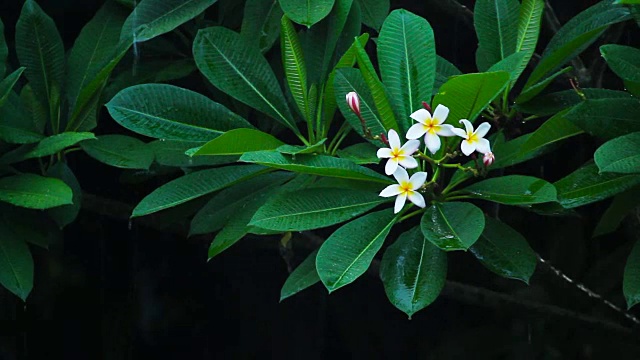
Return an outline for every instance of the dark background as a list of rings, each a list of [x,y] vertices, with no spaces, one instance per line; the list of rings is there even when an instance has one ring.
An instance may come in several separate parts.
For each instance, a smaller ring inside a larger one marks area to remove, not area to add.
[[[482,267],[469,253],[449,253],[449,280],[438,300],[410,320],[388,302],[375,267],[353,284],[329,296],[319,284],[279,304],[279,291],[289,272],[276,237],[248,237],[208,263],[205,258],[211,237],[185,238],[183,225],[164,227],[162,215],[128,223],[131,206],[162,182],[119,183],[123,172],[95,162],[79,151],[67,158],[86,193],[84,211],[48,252],[32,246],[36,267],[35,287],[26,304],[0,288],[0,358],[5,359],[144,359],[274,358],[437,359],[476,358],[499,359],[640,359],[639,327],[561,278],[548,265],[540,263],[530,285],[497,277]],[[523,233],[535,250],[562,271],[624,309],[621,282],[624,261],[640,229],[634,216],[612,235],[591,240],[592,229],[608,201],[581,209],[578,217],[546,218],[519,210],[482,206]],[[425,1],[392,1],[392,8],[403,7],[428,19],[435,30],[438,52],[465,72],[474,72],[477,41],[464,11],[446,1]],[[509,171],[539,176],[554,182],[590,159],[597,144],[585,135],[569,142],[552,154]],[[57,24],[67,49],[102,1],[37,1]],[[14,63],[13,36],[22,1],[5,0],[0,3],[0,13]],[[562,23],[596,1],[555,1],[550,1]],[[295,234],[292,263],[296,266],[312,249],[307,234]],[[622,84],[601,65],[602,76],[585,77],[584,87],[602,84],[609,88],[620,89]],[[640,31],[633,23],[615,29],[617,43],[633,44]],[[126,133],[103,112],[97,133]],[[198,73],[181,81],[179,85],[206,90]],[[585,64],[598,58],[596,45],[584,54]],[[545,45],[552,33],[544,23],[541,44]],[[215,18],[221,0],[206,13]],[[566,80],[554,85],[559,89],[570,88]],[[473,9],[473,1],[462,2]],[[279,56],[276,48],[269,56]],[[325,237],[330,231],[317,233]]]

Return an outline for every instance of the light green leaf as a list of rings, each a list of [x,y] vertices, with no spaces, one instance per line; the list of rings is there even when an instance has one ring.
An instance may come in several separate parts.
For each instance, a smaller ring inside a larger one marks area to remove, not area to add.
[[[205,77],[216,87],[236,99],[268,115],[298,133],[297,129],[281,89],[273,72],[266,60],[255,45],[249,43],[238,34],[228,29],[220,27],[211,27],[199,31],[194,41],[193,51],[196,64]]]
[[[155,37],[171,31],[186,22],[196,17],[217,1],[215,0],[142,0],[135,8],[122,27],[120,39],[131,43],[147,41]]]
[[[96,160],[108,165],[120,168],[137,169],[149,169],[150,166],[154,159],[154,154],[153,149],[149,147],[143,142],[135,138],[123,135],[101,135],[97,140],[88,142],[81,143],[82,149],[90,156]]]
[[[355,2],[358,4],[362,12],[362,22],[367,26],[377,31],[379,31],[390,9],[390,0],[356,0]]]
[[[53,219],[60,229],[61,229],[73,222],[77,218],[82,202],[82,190],[77,179],[72,171],[65,162],[58,162],[47,171],[47,176],[59,179],[66,183],[73,192],[72,200],[72,204],[55,207],[47,210],[47,214]]]
[[[430,102],[435,76],[436,61],[435,42],[432,28],[426,20],[410,12],[400,9],[392,12],[385,21],[380,32],[377,45],[378,57],[382,79],[398,111],[400,119],[407,119],[404,124],[405,130],[410,126],[409,115],[420,108],[422,101]]]
[[[0,82],[0,107],[2,107],[8,98],[13,88],[19,79],[25,68],[21,67],[9,75]]]
[[[510,73],[510,83],[509,88],[516,82],[521,73],[520,66],[527,53],[521,51],[510,55],[504,59],[499,61],[490,67],[486,72],[491,72],[504,71]]]
[[[0,178],[0,200],[17,206],[34,209],[46,209],[58,206],[72,204],[72,190],[62,181],[58,179],[45,177],[29,173]]]
[[[491,102],[495,98],[505,89],[510,80],[509,74],[505,72],[494,72],[490,73],[483,73],[467,74],[454,77],[441,86],[439,91],[433,99],[433,108],[440,104],[447,106],[451,110],[446,122],[458,126],[459,119],[467,119],[472,122]]]
[[[476,63],[480,71],[486,71],[488,68],[512,54],[516,51],[516,45],[518,38],[518,25],[520,6],[518,0],[476,0],[474,10],[474,24],[479,39],[478,51],[476,55]]]
[[[193,155],[239,155],[247,152],[263,150],[274,150],[280,146],[284,145],[284,143],[271,135],[255,129],[234,129],[227,132],[205,144],[196,151]]]
[[[485,227],[478,241],[469,249],[478,260],[488,269],[496,274],[506,278],[520,280],[528,284],[530,278],[533,274],[535,270],[537,262],[537,257],[523,236],[515,230],[506,224],[500,221],[489,217],[485,217]]]
[[[627,260],[624,271],[623,284],[623,292],[629,309],[640,302],[640,241],[637,241],[632,250]]]
[[[508,175],[500,177],[487,179],[467,187],[463,190],[469,193],[472,197],[486,200],[509,205],[521,205],[541,203],[556,201],[557,197],[556,190],[553,185],[544,180],[529,176],[515,175]]]
[[[446,202],[444,203],[436,203],[427,208],[421,220],[421,228],[425,238],[439,248],[446,251],[462,250],[466,250],[475,243],[480,236],[484,228],[485,221],[483,212],[473,204],[460,202]]]
[[[367,164],[378,164],[380,161],[376,154],[378,148],[369,143],[359,143],[337,151],[337,155],[341,158],[349,160],[355,163],[360,165]]]
[[[146,145],[151,148],[155,155],[155,163],[165,166],[186,168],[191,167],[227,164],[237,162],[238,156],[217,156],[206,157],[202,156],[194,157],[186,155],[186,151],[203,145],[203,142],[190,142],[163,140],[156,140]]]
[[[279,0],[280,5],[286,16],[296,23],[310,27],[318,22],[327,16],[333,7],[335,0],[316,0],[312,1],[308,0]]]
[[[537,130],[533,132],[519,149],[519,154],[524,155],[528,153],[535,152],[545,147],[563,140],[583,133],[583,131],[565,118],[565,115],[569,110],[563,110],[543,123]]]
[[[523,52],[525,55],[518,68],[516,79],[520,76],[529,62],[535,51],[539,37],[541,22],[545,4],[544,5],[544,0],[523,0],[520,9],[518,24],[518,36],[516,44],[515,52]],[[512,81],[512,87],[514,82]]]
[[[586,132],[598,138],[607,140],[633,132],[640,131],[640,100],[633,98],[618,98],[614,99],[599,99],[587,100],[572,108],[572,110],[565,114],[565,118]]]
[[[592,236],[595,237],[613,232],[618,228],[626,216],[630,214],[632,210],[638,206],[640,202],[640,186],[637,186],[615,196],[611,204],[603,214],[595,228]]]
[[[289,145],[287,144],[279,146],[276,150],[281,153],[289,155],[308,154],[319,154],[324,152],[325,143],[327,139],[325,138],[313,144],[308,146],[296,145]]]
[[[58,108],[60,104],[60,96],[63,83],[65,55],[62,40],[54,22],[33,0],[26,0],[16,26],[16,53],[21,66],[26,67],[25,74],[34,92],[50,112],[50,119],[53,123],[54,130],[58,128]]]
[[[389,246],[385,252],[381,263],[380,274],[387,296],[393,305],[408,315],[411,320],[412,315],[429,305],[437,298],[445,283],[447,270],[447,254],[439,249],[426,240],[418,226],[400,235],[396,242]]]
[[[242,18],[241,35],[249,42],[256,44],[263,54],[270,49],[277,39],[280,33],[280,22],[283,15],[283,12],[277,0],[247,0],[245,4],[244,13]]]
[[[637,132],[615,138],[607,142],[598,148],[594,155],[595,162],[601,172],[609,172],[631,174],[636,173],[640,173],[640,132]]]
[[[34,266],[32,257],[24,238],[12,228],[12,224],[8,223],[3,217],[0,217],[0,283],[11,292],[20,298],[25,301],[32,289],[33,285]]]
[[[297,33],[290,20],[284,15],[281,21],[281,42],[282,62],[287,83],[292,96],[300,112],[305,120],[312,126],[312,122],[315,114],[311,114],[308,94],[307,71],[306,65]]]
[[[281,231],[301,231],[321,228],[333,225],[349,220],[366,212],[387,200],[373,192],[339,188],[312,188],[283,194],[269,199],[265,205],[259,209],[251,220],[250,225],[265,229]]]
[[[289,297],[294,295],[314,285],[320,281],[316,268],[316,259],[319,250],[315,250],[292,272],[290,273],[281,290],[280,297],[280,301],[282,301]]]
[[[134,209],[131,217],[135,217],[147,215],[158,211],[172,207],[211,193],[250,178],[264,171],[264,166],[232,166],[203,170],[187,174],[158,188],[144,198],[140,202]]]
[[[387,184],[391,183],[390,179],[372,170],[355,164],[348,160],[321,155],[297,155],[294,157],[284,155],[276,151],[257,151],[243,154],[239,160],[242,162],[254,163],[274,168],[286,170],[300,173],[349,179],[362,180]]]
[[[49,156],[60,152],[69,147],[86,140],[91,140],[95,139],[94,133],[85,132],[66,132],[55,135],[43,139],[32,148],[19,148],[0,157],[0,163],[9,164],[28,159]]]
[[[615,44],[608,44],[600,47],[600,52],[613,72],[624,80],[635,82],[640,82],[640,49],[628,46],[624,46]]]
[[[114,120],[127,129],[143,135],[162,139],[188,141],[208,141],[230,130],[240,127],[252,127],[248,122],[222,105],[211,100],[205,96],[195,92],[167,84],[143,84],[128,88],[118,93],[106,106]]]
[[[600,201],[629,189],[640,183],[640,175],[632,175],[609,173],[599,173],[598,168],[595,164],[587,164],[555,183],[559,201],[564,208],[573,208]]]
[[[388,209],[366,215],[344,225],[334,232],[321,246],[316,259],[316,267],[321,280],[330,293],[354,281],[366,271],[374,257],[383,244],[386,237],[396,221],[396,217]]]

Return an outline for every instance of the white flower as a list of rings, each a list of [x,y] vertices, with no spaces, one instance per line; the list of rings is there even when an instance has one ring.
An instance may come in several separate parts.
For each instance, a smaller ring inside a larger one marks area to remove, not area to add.
[[[382,148],[377,151],[377,158],[389,158],[385,167],[385,173],[389,175],[393,174],[400,165],[406,168],[416,168],[418,165],[418,161],[411,156],[419,147],[421,143],[417,140],[411,140],[402,146],[401,147],[400,139],[396,131],[390,128],[388,135],[388,141],[391,148]]]
[[[465,130],[454,128],[453,132],[464,139],[461,144],[461,149],[464,154],[468,156],[475,151],[485,154],[491,151],[489,141],[483,137],[488,133],[491,126],[486,122],[481,123],[474,132],[473,126],[467,119],[463,119],[459,122],[465,125]]]
[[[393,175],[398,182],[396,185],[389,185],[378,195],[382,197],[388,197],[397,196],[394,208],[394,213],[398,213],[404,206],[407,198],[418,207],[425,208],[425,201],[422,195],[416,191],[424,184],[427,178],[427,172],[418,172],[414,174],[409,178],[407,171],[399,166]]]
[[[490,152],[485,153],[483,157],[483,164],[486,166],[484,167],[488,167],[494,163],[495,159],[495,157],[493,153],[489,151]]]
[[[444,136],[446,137],[455,135],[453,131],[454,127],[448,124],[443,124],[445,121],[449,113],[449,109],[443,105],[438,105],[436,108],[432,117],[429,111],[425,109],[420,109],[410,115],[410,117],[419,122],[410,127],[406,135],[406,139],[416,139],[425,134],[425,143],[427,147],[432,154],[436,153],[441,148],[441,141],[439,136]]]

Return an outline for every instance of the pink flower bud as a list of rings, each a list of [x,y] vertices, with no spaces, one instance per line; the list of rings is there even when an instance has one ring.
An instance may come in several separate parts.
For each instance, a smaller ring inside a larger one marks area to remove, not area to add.
[[[355,92],[350,92],[346,94],[346,100],[348,105],[353,112],[359,117],[360,117],[360,104],[358,94]]]
[[[495,159],[495,157],[493,153],[492,152],[488,152],[484,154],[483,158],[483,162],[486,168],[490,166],[494,163]]]
[[[431,107],[429,105],[426,101],[422,101],[422,105],[424,108],[425,109],[431,113],[432,111]]]

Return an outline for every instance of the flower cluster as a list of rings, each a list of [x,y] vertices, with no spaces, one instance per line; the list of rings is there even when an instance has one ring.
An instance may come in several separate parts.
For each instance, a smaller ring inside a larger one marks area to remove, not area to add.
[[[379,195],[383,197],[397,196],[394,209],[395,213],[399,213],[404,206],[407,199],[417,206],[425,208],[425,200],[418,190],[423,187],[427,179],[427,172],[415,172],[410,178],[406,169],[413,169],[418,167],[418,163],[413,154],[419,150],[420,144],[419,138],[424,137],[425,146],[431,154],[435,154],[442,146],[441,136],[446,137],[458,136],[462,138],[460,149],[463,154],[468,156],[476,152],[483,154],[483,164],[488,167],[495,161],[495,157],[491,150],[489,140],[484,138],[492,126],[488,122],[483,122],[475,129],[468,119],[462,119],[458,122],[464,125],[464,130],[445,123],[450,109],[443,105],[438,105],[432,115],[429,107],[424,102],[425,108],[412,113],[410,117],[417,122],[409,128],[405,136],[408,141],[403,145],[397,132],[391,128],[388,132],[388,142],[389,148],[381,148],[376,152],[379,159],[388,159],[385,168],[385,174],[394,176],[398,183],[387,187]],[[347,103],[352,111],[360,117],[359,97],[355,92],[351,92],[346,95]]]

